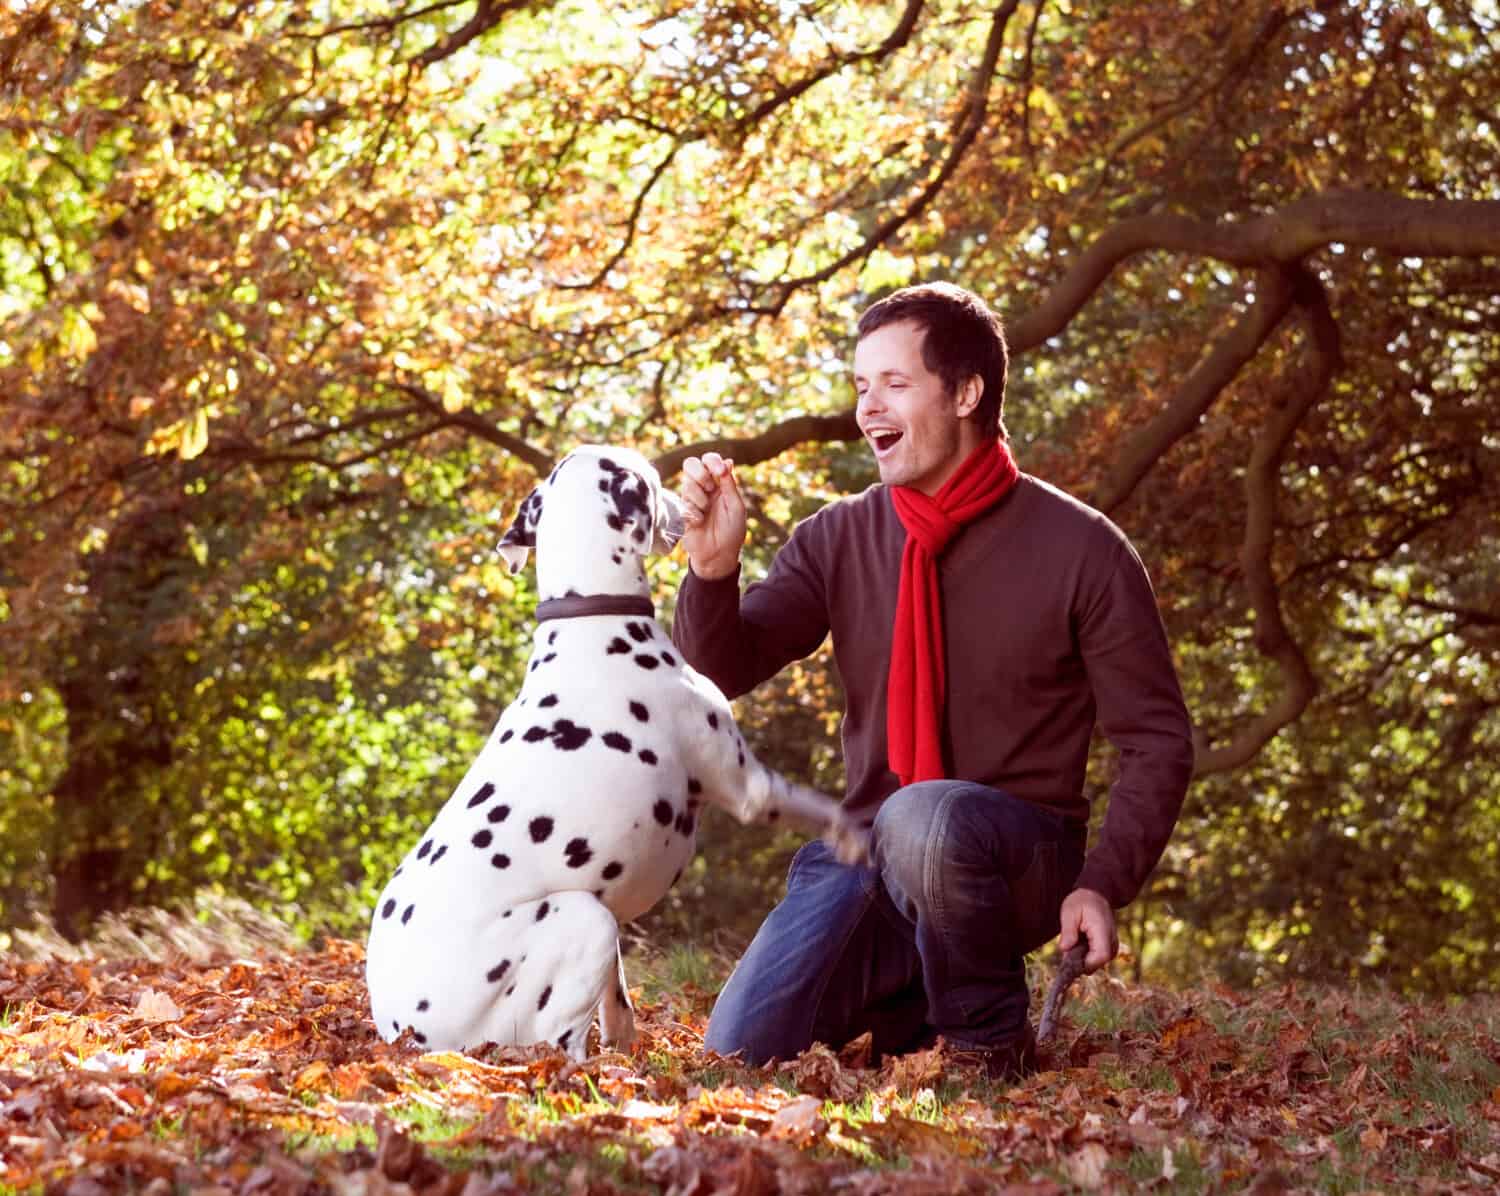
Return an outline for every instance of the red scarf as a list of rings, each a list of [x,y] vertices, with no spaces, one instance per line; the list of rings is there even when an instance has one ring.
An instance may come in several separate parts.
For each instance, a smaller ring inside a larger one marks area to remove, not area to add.
[[[1019,470],[1008,447],[1000,440],[987,440],[973,452],[932,498],[909,486],[892,486],[891,493],[895,509],[908,534],[902,560],[888,681],[888,763],[903,785],[945,776],[941,734],[945,696],[944,641],[937,558],[960,529],[999,501],[1019,479]]]

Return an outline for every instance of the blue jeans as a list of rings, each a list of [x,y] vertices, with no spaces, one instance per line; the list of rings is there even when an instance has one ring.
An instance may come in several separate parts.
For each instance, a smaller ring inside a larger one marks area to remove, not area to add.
[[[710,1018],[704,1045],[724,1055],[739,1051],[750,1064],[793,1058],[817,1040],[836,1048],[869,1030],[878,1055],[911,1049],[940,1036],[967,1047],[997,1046],[1016,1037],[1026,1024],[1028,997],[1023,956],[1058,934],[1060,905],[1081,869],[1087,828],[1003,792],[969,782],[929,781],[903,787],[885,801],[875,821],[875,866],[842,866],[820,840],[800,848],[788,874],[786,898],[769,914],[720,995]]]

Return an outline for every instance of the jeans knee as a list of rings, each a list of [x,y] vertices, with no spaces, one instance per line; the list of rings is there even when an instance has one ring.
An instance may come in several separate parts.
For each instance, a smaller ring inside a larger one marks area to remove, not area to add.
[[[925,882],[928,851],[934,835],[939,832],[946,800],[953,788],[952,782],[919,782],[902,788],[888,798],[878,811],[874,826],[876,858],[882,881],[897,906],[909,917],[913,916],[913,904],[925,900]]]

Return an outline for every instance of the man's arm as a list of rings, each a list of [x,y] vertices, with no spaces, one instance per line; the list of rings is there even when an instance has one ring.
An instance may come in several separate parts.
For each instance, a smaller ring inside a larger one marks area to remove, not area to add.
[[[686,528],[683,540],[691,566],[679,592],[671,635],[688,662],[732,698],[746,692],[791,662],[812,653],[828,632],[828,619],[820,572],[810,557],[800,529],[776,556],[766,581],[751,586],[742,600],[739,591],[739,556],[746,533],[745,511],[730,461],[712,453],[684,462],[682,491]]]
[[[1066,951],[1082,930],[1090,939],[1089,970],[1112,958],[1117,948],[1112,912],[1133,900],[1158,862],[1177,819],[1193,769],[1191,726],[1157,605],[1146,571],[1132,548],[1122,538],[1111,568],[1079,620],[1080,647],[1096,700],[1098,725],[1120,754],[1119,772],[1109,797],[1101,833],[1063,907],[1061,946]],[[1094,962],[1107,949],[1106,959]]]

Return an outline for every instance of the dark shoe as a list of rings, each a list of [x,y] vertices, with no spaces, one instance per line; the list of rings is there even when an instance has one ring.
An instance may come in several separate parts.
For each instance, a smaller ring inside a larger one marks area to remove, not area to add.
[[[949,1041],[943,1044],[943,1055],[945,1063],[954,1068],[970,1068],[980,1071],[988,1079],[998,1081],[1020,1080],[1038,1069],[1035,1033],[1028,1022],[1021,1033],[1006,1042],[981,1046]]]

